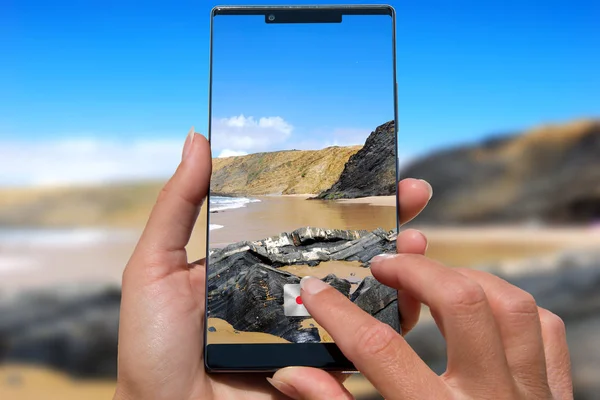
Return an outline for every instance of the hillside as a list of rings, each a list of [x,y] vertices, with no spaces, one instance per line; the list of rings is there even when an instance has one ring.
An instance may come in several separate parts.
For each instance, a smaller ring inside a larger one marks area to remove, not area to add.
[[[361,146],[339,147],[335,146],[319,150],[294,150],[252,154],[245,156],[221,158],[213,159],[213,172],[211,184],[211,192],[221,194],[243,194],[256,195],[279,194],[316,194],[330,187],[339,177],[348,159],[359,150]]]
[[[371,196],[393,195],[396,191],[396,159],[395,154],[396,140],[394,120],[377,127],[367,138],[364,146],[350,158],[339,178],[331,187],[319,194],[318,198],[326,199],[353,198]]]
[[[581,120],[568,123],[542,126],[522,133],[462,147],[436,152],[414,162],[402,171],[401,177],[414,177],[428,180],[434,188],[434,197],[417,220],[422,223],[461,223],[516,222],[533,221],[547,223],[587,223],[600,220],[600,120]]]

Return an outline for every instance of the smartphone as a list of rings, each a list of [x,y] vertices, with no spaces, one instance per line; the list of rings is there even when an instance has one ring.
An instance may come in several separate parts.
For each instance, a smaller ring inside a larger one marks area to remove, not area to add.
[[[391,6],[338,6],[216,7],[211,12],[209,134],[213,163],[208,209],[205,343],[205,368],[211,372],[273,371],[286,366],[308,366],[340,371],[356,370],[325,330],[311,316],[302,303],[299,284],[302,277],[310,275],[324,280],[369,314],[400,331],[397,292],[372,278],[369,261],[380,253],[395,253],[398,224],[397,189],[398,164],[397,147],[397,94],[395,57],[395,12]]]

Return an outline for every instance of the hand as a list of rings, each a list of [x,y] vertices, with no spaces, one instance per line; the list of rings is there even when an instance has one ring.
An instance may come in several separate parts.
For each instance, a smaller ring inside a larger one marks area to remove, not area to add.
[[[203,358],[203,344],[205,301],[205,270],[203,261],[189,263],[185,250],[201,206],[207,194],[211,172],[211,155],[207,140],[191,130],[184,147],[183,159],[177,170],[160,194],[137,246],[126,267],[123,276],[119,336],[118,379],[115,400],[127,400],[242,399],[270,400],[288,398],[269,385],[265,375],[248,374],[232,375],[209,375],[205,373]],[[400,183],[401,222],[406,222],[416,216],[426,205],[430,197],[430,186],[422,181],[409,179]],[[330,386],[330,380],[340,383],[342,378],[315,369],[298,367],[294,373],[303,379],[312,381],[313,385],[338,391],[338,386]],[[423,253],[426,245],[424,238],[419,232],[408,230],[400,234],[401,251]],[[406,304],[418,304],[409,300]]]
[[[439,377],[419,358],[403,338],[392,329],[364,312],[343,296],[318,279],[306,278],[301,281],[303,302],[313,317],[331,335],[342,351],[369,380],[387,400],[434,399],[438,400],[461,399],[573,399],[570,363],[564,324],[561,319],[547,310],[537,307],[534,298],[524,291],[491,274],[469,269],[450,269],[421,255],[409,254],[375,256],[371,265],[373,275],[384,284],[397,289],[428,306],[447,343],[448,366],[445,373]],[[327,380],[327,393],[336,393],[337,397],[323,395],[314,389],[305,377],[295,373],[294,368],[284,368],[274,375],[273,384],[295,399],[353,399],[342,385],[332,379]],[[402,315],[409,318],[411,327],[419,317],[416,308]]]

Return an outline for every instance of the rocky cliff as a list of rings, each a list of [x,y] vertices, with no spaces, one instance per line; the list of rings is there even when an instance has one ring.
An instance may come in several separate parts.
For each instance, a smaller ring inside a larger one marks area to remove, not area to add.
[[[434,195],[428,206],[417,219],[421,223],[472,223],[533,221],[548,223],[576,223],[589,222],[600,219],[600,120],[583,120],[560,125],[543,126],[520,134],[497,138],[473,145],[437,152],[416,161],[402,170],[401,177],[425,178],[433,185]]]
[[[355,198],[359,197],[389,195],[396,194],[396,138],[394,120],[379,126],[370,134],[362,148],[349,158],[338,180],[328,189],[320,193],[317,197],[323,199]]]
[[[244,156],[221,158],[213,159],[213,172],[211,182],[211,192],[219,194],[239,194],[256,195],[279,194],[316,194],[329,187],[337,180],[349,158],[359,150],[360,146],[339,147],[335,146],[319,150],[294,150],[252,154]]]

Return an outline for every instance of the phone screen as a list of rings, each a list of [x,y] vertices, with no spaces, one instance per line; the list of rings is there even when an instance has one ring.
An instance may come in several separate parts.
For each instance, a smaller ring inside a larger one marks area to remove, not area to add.
[[[389,7],[370,8],[306,9],[243,9],[215,12],[212,21],[210,123],[209,135],[213,159],[209,203],[206,345],[332,343],[333,339],[309,314],[300,297],[300,279],[308,275],[323,279],[364,310],[400,330],[396,291],[378,283],[371,275],[369,263],[375,255],[395,252],[395,232],[397,228],[397,156],[394,27],[393,12]]]

